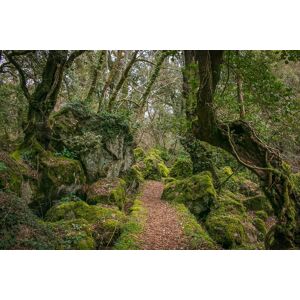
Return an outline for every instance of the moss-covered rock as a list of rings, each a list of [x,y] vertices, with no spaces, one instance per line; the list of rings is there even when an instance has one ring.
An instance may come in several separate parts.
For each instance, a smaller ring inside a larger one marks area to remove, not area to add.
[[[41,168],[39,183],[39,191],[41,196],[36,198],[30,205],[31,208],[35,210],[38,214],[42,215],[60,198],[69,194],[76,194],[83,195],[83,189],[86,179],[80,161],[65,157],[57,156],[50,152],[45,152],[40,158],[40,170]]]
[[[96,114],[88,110],[83,103],[75,102],[64,106],[60,111],[55,113],[50,117],[50,121],[54,134],[51,144],[58,152],[65,148],[76,155],[83,165],[89,182],[93,182],[100,178],[107,177],[111,178],[118,177],[120,173],[127,171],[133,163],[133,138],[127,117],[119,113],[113,113],[103,112]]]
[[[144,178],[142,172],[140,168],[137,164],[135,164],[127,171],[123,177],[124,181],[125,180],[127,188],[131,191],[133,191],[137,190],[137,189],[144,180]]]
[[[265,211],[261,210],[262,211],[256,211],[256,213],[255,213],[257,218],[259,218],[264,221],[266,221],[268,219],[268,215]]]
[[[119,236],[127,219],[125,215],[116,208],[97,205],[89,205],[82,201],[77,201],[75,202],[68,202],[62,203],[51,208],[46,215],[46,220],[54,223],[61,222],[78,220],[84,219],[89,225],[88,229],[90,230],[95,243],[95,247],[98,249],[105,249],[111,247]]]
[[[168,177],[169,173],[169,170],[165,164],[163,160],[159,155],[159,151],[155,149],[151,149],[148,153],[144,160],[143,159],[144,166],[142,170],[145,179],[159,180],[164,177]]]
[[[87,192],[87,202],[90,204],[95,204],[99,203],[115,205],[119,207],[123,211],[126,200],[126,182],[122,179],[118,178],[112,179],[105,179],[101,179],[94,183],[90,186]]]
[[[169,177],[179,178],[185,178],[191,176],[193,171],[192,161],[190,159],[184,158],[177,158],[175,162],[170,171]]]
[[[136,250],[140,249],[140,244],[139,237],[143,230],[147,217],[147,212],[145,208],[140,200],[136,199],[133,204],[129,218],[128,222],[125,225],[119,238],[116,242],[114,249],[119,250]]]
[[[173,181],[167,184],[163,192],[162,199],[172,202],[184,203],[196,217],[201,218],[205,218],[209,212],[212,206],[215,202],[217,196],[215,191],[211,174],[207,171],[190,177],[182,180]]]
[[[230,249],[235,247],[241,245],[247,241],[245,231],[243,226],[242,219],[235,215],[227,215],[216,213],[214,213],[209,215],[206,221],[206,226],[209,233],[212,238],[226,249]]]
[[[257,217],[253,219],[253,224],[257,230],[258,230],[259,234],[258,236],[261,241],[263,241],[267,232],[266,226],[264,221],[260,218]]]
[[[19,164],[13,159],[5,152],[0,151],[0,189],[13,191],[19,195],[21,195],[21,187],[23,179],[23,174],[24,172],[23,167]]]
[[[242,201],[235,197],[235,194],[227,190],[225,190],[219,195],[217,203],[211,210],[205,222],[205,225],[210,236],[225,249],[259,249],[262,247],[260,243],[260,233],[253,224],[252,219],[253,219],[252,215],[248,214],[244,206]]]
[[[274,212],[273,211],[272,207],[268,199],[263,195],[260,195],[252,197],[246,199],[243,201],[243,205],[250,211],[264,211],[268,214],[270,215]]]
[[[53,223],[48,222],[47,225],[51,229],[58,239],[56,243],[55,248],[61,250],[91,250],[96,249],[96,243],[93,237],[93,232],[92,227],[86,220],[82,219],[75,219],[71,220],[63,220]]]
[[[25,202],[15,194],[10,192],[4,192],[0,191],[0,249],[54,249],[57,242],[57,238],[53,232],[41,221],[34,215]]]
[[[176,208],[177,214],[182,225],[182,229],[187,240],[190,250],[197,249],[205,250],[212,249],[218,249],[218,245],[214,242],[202,226],[197,221],[194,215],[192,215],[185,205],[180,203],[173,203],[172,205]]]

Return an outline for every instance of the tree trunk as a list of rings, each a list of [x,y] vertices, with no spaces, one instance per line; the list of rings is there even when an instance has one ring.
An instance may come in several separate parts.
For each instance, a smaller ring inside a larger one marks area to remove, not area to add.
[[[213,100],[215,89],[220,77],[220,69],[222,62],[223,51],[207,51],[195,51],[189,53],[198,64],[198,85],[197,102],[194,115],[196,116],[192,123],[192,131],[194,136],[201,141],[205,141],[213,145],[224,149],[234,155],[238,161],[257,175],[260,179],[267,195],[270,200],[278,220],[277,224],[273,227],[267,235],[266,242],[266,248],[275,249],[289,249],[299,246],[297,223],[300,210],[299,205],[300,197],[293,190],[290,181],[290,177],[280,156],[278,151],[264,144],[257,136],[255,132],[248,123],[241,120],[236,121],[229,124],[219,124],[216,119],[216,115],[213,106]]]
[[[244,101],[243,86],[243,82],[239,67],[239,64],[237,67],[236,79],[237,89],[237,97],[239,108],[240,119],[242,119],[242,121],[245,117],[245,110]],[[240,54],[238,49],[236,52],[239,59]]]

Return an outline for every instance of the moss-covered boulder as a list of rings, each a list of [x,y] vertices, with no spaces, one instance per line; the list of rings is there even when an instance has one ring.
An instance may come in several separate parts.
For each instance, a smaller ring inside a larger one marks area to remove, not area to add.
[[[92,225],[87,222],[86,220],[82,219],[75,219],[70,220],[63,220],[53,223],[49,222],[47,223],[48,227],[52,230],[58,240],[55,245],[55,248],[61,250],[91,250],[96,249],[96,243],[93,237],[93,230]]]
[[[192,162],[190,159],[186,158],[177,158],[174,163],[170,171],[169,176],[175,178],[185,178],[191,176],[192,176],[193,170]]]
[[[197,220],[194,215],[190,212],[184,204],[180,203],[173,203],[174,208],[175,208],[181,224],[183,232],[187,240],[188,245],[188,249],[193,250],[200,249],[202,250],[217,249],[219,248],[215,241],[213,241],[201,224]]]
[[[96,205],[89,205],[82,201],[71,202],[73,201],[59,204],[51,208],[46,215],[46,220],[50,222],[61,222],[79,220],[83,219],[89,224],[89,228],[83,227],[84,230],[91,230],[91,234],[95,242],[95,247],[98,249],[104,249],[112,246],[121,233],[123,227],[127,219],[125,215],[116,208],[112,207]],[[71,222],[67,224],[73,224]]]
[[[94,183],[88,188],[87,195],[87,203],[92,204],[102,203],[105,204],[115,205],[119,207],[123,211],[126,200],[126,182],[122,179],[118,178],[112,179],[104,178],[106,179],[101,179]]]
[[[214,187],[212,178],[211,173],[207,171],[190,177],[182,180],[176,180],[171,182],[167,184],[163,192],[162,199],[172,202],[184,203],[196,217],[201,218],[205,218],[214,204],[217,196]]]
[[[119,250],[136,250],[141,249],[139,238],[140,235],[143,231],[147,217],[147,213],[146,209],[142,204],[142,203],[139,199],[135,199],[134,203],[130,209],[130,214],[128,220],[124,226],[121,234],[114,246],[114,249]]]
[[[159,151],[155,149],[151,149],[146,156],[143,161],[144,165],[143,170],[143,174],[145,179],[159,180],[164,177],[168,177],[169,173],[169,169],[168,169],[163,160],[159,155]]]
[[[212,238],[225,249],[260,249],[262,246],[260,242],[261,240],[261,235],[254,225],[252,215],[248,214],[241,200],[238,200],[232,192],[225,190],[218,198],[217,204],[212,208],[205,222],[206,229]]]
[[[34,215],[25,202],[15,194],[10,192],[4,192],[0,191],[0,249],[54,249],[57,239],[54,233],[41,221]]]
[[[41,156],[40,163],[41,174],[39,188],[41,193],[43,193],[43,197],[37,199],[30,205],[34,209],[38,209],[42,210],[42,214],[54,204],[55,204],[55,201],[62,197],[71,193],[74,194],[83,194],[83,188],[86,181],[85,175],[80,162],[76,160],[65,157],[60,156],[56,156],[50,152],[46,152]]]
[[[127,171],[133,163],[133,137],[129,125],[129,121],[127,117],[121,114],[104,112],[96,114],[88,110],[83,103],[77,102],[66,104],[59,112],[54,113],[50,118],[50,123],[54,133],[51,145],[58,151],[65,149],[72,153],[80,160],[84,167],[88,181],[93,182],[100,178],[105,177],[111,178],[118,177],[120,173]]]
[[[273,210],[269,200],[263,195],[256,195],[258,196],[250,197],[248,198],[243,201],[243,205],[250,211],[264,211],[269,215],[273,214]]]
[[[23,175],[24,171],[22,166],[20,165],[5,152],[1,151],[0,152],[0,189],[13,191],[19,195],[21,195],[21,188],[23,179]]]
[[[127,171],[123,177],[124,181],[125,180],[127,188],[128,189],[131,191],[133,191],[137,190],[137,189],[144,180],[144,178],[142,172],[140,168],[137,164],[135,164]]]

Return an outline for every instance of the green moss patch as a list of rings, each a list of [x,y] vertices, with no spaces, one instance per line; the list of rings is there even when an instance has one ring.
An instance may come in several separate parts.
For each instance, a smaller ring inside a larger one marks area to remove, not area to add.
[[[174,163],[170,171],[169,177],[180,178],[185,178],[191,176],[192,176],[193,169],[192,162],[190,159],[184,158],[177,158]]]
[[[62,203],[51,208],[47,213],[46,220],[52,222],[62,222],[78,220],[85,220],[89,224],[92,236],[95,242],[95,247],[98,249],[106,249],[112,246],[121,233],[123,227],[127,220],[126,216],[119,209],[112,207],[96,205],[89,205],[82,201],[70,202]]]
[[[194,215],[191,214],[184,204],[177,203],[173,203],[172,206],[176,209],[184,234],[187,239],[189,245],[189,249],[193,250],[198,249],[204,250],[211,249],[218,249],[217,244],[212,240],[208,234],[203,228],[197,221]]]
[[[259,195],[257,196],[251,197],[246,199],[243,201],[243,205],[250,211],[264,211],[270,215],[273,213],[273,210],[271,205],[268,199],[263,195]]]
[[[131,213],[128,221],[124,227],[121,235],[115,244],[114,249],[119,250],[135,250],[140,249],[139,240],[139,236],[142,232],[147,218],[147,213],[146,209],[142,206],[142,202],[140,200],[136,199],[131,209]]]
[[[162,199],[164,199],[171,202],[184,203],[197,218],[204,218],[210,212],[211,206],[215,203],[217,195],[215,191],[211,174],[207,171],[190,177],[182,180],[176,180],[171,182],[167,184],[163,192]]]

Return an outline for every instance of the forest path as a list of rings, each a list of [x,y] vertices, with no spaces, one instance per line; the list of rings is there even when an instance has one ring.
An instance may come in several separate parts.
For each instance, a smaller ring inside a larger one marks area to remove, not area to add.
[[[141,248],[147,250],[172,250],[187,249],[187,244],[186,239],[183,233],[182,228],[175,209],[168,203],[160,199],[163,191],[164,186],[161,182],[155,181],[146,181],[143,186],[141,192],[141,200],[144,206],[147,210],[147,220],[143,231],[140,236]]]

